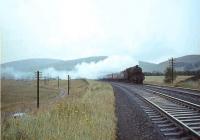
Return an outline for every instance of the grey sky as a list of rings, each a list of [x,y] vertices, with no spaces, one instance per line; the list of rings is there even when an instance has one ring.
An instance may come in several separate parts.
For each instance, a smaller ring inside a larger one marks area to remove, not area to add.
[[[54,58],[66,60],[76,58],[100,55],[110,56],[114,55],[131,57],[135,60],[143,60],[151,62],[159,62],[173,56],[176,57],[191,54],[200,54],[200,0],[122,0],[36,0],[0,0],[0,43],[2,50],[2,62],[31,58]]]

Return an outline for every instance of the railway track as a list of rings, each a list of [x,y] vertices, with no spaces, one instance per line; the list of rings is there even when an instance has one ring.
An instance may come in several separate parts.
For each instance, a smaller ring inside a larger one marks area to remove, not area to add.
[[[189,89],[177,88],[168,87],[164,86],[153,85],[145,84],[147,85],[143,85],[148,88],[160,90],[170,92],[180,93],[179,94],[192,96],[196,98],[199,98],[200,100],[200,91],[196,90]]]
[[[135,93],[134,94],[139,98],[138,102],[143,109],[152,121],[160,130],[167,139],[200,139],[200,105],[199,105],[183,100],[149,89],[145,89],[137,88],[137,86],[133,86],[122,84],[115,84],[117,83],[113,84],[117,86],[126,92],[128,92],[131,94]]]
[[[162,92],[164,94],[172,96],[178,98],[200,105],[200,91],[196,90],[187,89],[179,88],[168,87],[166,86],[150,85],[145,84],[141,86],[141,88],[146,89],[147,89],[147,88],[158,92]],[[134,84],[130,83],[126,83],[126,84],[131,86]]]

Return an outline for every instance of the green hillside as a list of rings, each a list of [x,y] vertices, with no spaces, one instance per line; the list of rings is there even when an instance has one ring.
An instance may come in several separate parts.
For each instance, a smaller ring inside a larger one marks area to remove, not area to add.
[[[180,57],[174,59],[175,61],[175,67],[176,71],[191,71],[200,70],[200,55],[189,55]],[[165,61],[158,64],[151,63],[142,61],[139,61],[139,65],[142,67],[144,72],[164,72],[164,71],[169,65],[169,61]]]

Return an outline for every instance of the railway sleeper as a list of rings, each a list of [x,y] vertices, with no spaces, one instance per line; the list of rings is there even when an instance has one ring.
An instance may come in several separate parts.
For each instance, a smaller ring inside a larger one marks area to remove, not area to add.
[[[177,127],[169,127],[167,128],[161,128],[160,131],[163,132],[174,132],[175,131],[176,132],[180,129]]]
[[[188,122],[200,122],[200,119],[187,119],[183,120],[180,120],[185,123]]]
[[[182,107],[170,108],[166,108],[162,107],[163,109],[168,110],[178,110],[176,111],[181,110],[190,110],[187,108]]]
[[[182,105],[172,104],[164,104],[161,106],[166,107],[173,107],[171,108],[176,107],[182,107]]]
[[[155,124],[167,124],[171,122],[168,120],[161,120],[159,121],[154,121]]]
[[[159,114],[154,112],[148,112],[150,113],[146,112],[149,116],[155,116],[153,115],[159,116]]]
[[[193,127],[190,127],[194,130],[200,132],[200,126],[198,127],[199,126],[195,127],[197,126]]]
[[[166,132],[162,133],[164,134],[164,136],[172,138],[179,138],[184,137],[184,132],[180,130],[176,132]]]
[[[168,120],[166,118],[162,117],[160,118],[154,118],[150,119],[153,121],[157,121]]]
[[[169,114],[176,116],[177,115],[185,115],[183,114],[187,115],[191,115],[200,114],[197,112],[173,112]]]
[[[152,118],[150,119],[155,118],[161,118],[163,116],[153,115],[149,115],[149,118]]]
[[[166,108],[165,107],[161,107],[163,109],[167,111],[171,111],[171,110],[173,111],[174,109],[175,111],[194,111],[194,112],[199,112],[193,109],[187,108],[186,107]],[[159,106],[160,107],[160,106]]]
[[[186,122],[185,124],[190,127],[191,127],[195,126],[193,127],[199,127],[200,126],[200,122],[196,123],[197,122]]]
[[[164,111],[171,112],[175,112],[179,113],[184,112],[192,112],[187,110],[187,109],[182,110],[184,109],[180,110],[172,109],[174,110],[166,110]]]
[[[169,123],[165,124],[158,124],[158,127],[161,128],[171,127],[175,127],[176,126],[172,123]]]
[[[187,114],[193,114],[197,112],[192,112],[184,111],[180,112],[172,111],[167,111],[169,114],[174,115],[179,115],[184,114],[182,115]]]
[[[164,109],[167,110],[167,109],[186,109],[185,107],[179,107],[179,106],[175,106],[175,107],[166,107],[166,106],[159,106]],[[188,109],[188,108],[187,109]]]
[[[183,116],[179,117],[175,117],[178,118],[179,120],[190,119],[200,119],[200,116],[198,115],[194,116],[185,116],[181,117]]]
[[[192,116],[196,116],[200,114],[198,113],[189,113],[185,114],[181,113],[183,114],[179,114],[173,113],[175,114],[170,114],[173,115],[175,117],[184,117],[189,116],[187,117]]]
[[[173,109],[175,110],[169,110],[166,112],[178,112],[176,113],[187,112],[198,113],[198,111],[190,110],[186,109],[188,110],[179,110]]]

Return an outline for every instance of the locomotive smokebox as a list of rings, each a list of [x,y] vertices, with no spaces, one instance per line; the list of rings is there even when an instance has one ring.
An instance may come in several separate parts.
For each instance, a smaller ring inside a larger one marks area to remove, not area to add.
[[[143,84],[144,79],[145,79],[143,71],[142,73],[142,68],[137,65],[136,66],[128,68],[124,71],[124,75],[125,77],[124,78],[128,80],[130,82],[132,82],[138,84]]]

